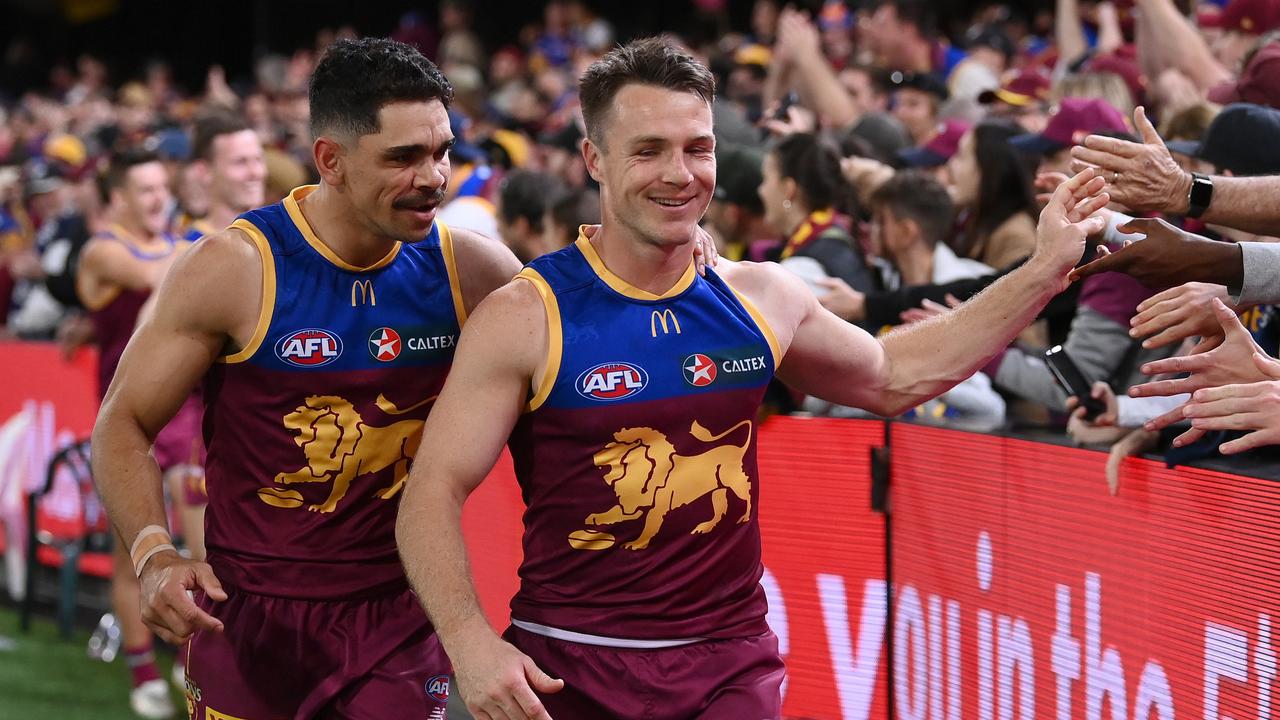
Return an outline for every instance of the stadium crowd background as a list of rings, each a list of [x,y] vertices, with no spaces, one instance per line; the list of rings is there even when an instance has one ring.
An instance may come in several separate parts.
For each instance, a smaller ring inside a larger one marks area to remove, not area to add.
[[[524,262],[573,242],[580,224],[599,222],[599,197],[578,153],[583,131],[575,93],[579,72],[616,43],[654,32],[670,33],[715,71],[718,184],[704,224],[727,259],[778,260],[806,279],[826,307],[873,332],[945,311],[1030,255],[1041,198],[1072,172],[1070,148],[1091,132],[1141,142],[1133,111],[1141,104],[1184,169],[1235,175],[1280,175],[1280,0],[1082,2],[953,4],[908,0],[656,3],[648,12],[620,4],[557,0],[543,4],[443,3],[402,13],[389,4],[358,13],[331,3],[239,3],[182,13],[141,3],[64,3],[56,22],[25,6],[14,16],[0,68],[0,339],[57,342],[67,355],[95,340],[76,291],[77,254],[90,237],[113,221],[99,183],[112,155],[139,148],[159,154],[169,167],[175,231],[208,213],[208,165],[218,152],[197,142],[197,126],[230,116],[250,125],[264,145],[266,203],[314,179],[305,85],[319,55],[335,38],[385,34],[416,46],[440,65],[457,90],[451,118],[458,139],[444,221],[502,238]],[[1231,299],[1225,288],[1199,283],[1168,291],[1111,272],[1076,283],[1013,346],[963,385],[909,414],[916,421],[980,430],[1041,429],[1121,455],[1163,452],[1171,465],[1217,455],[1221,431],[1179,449],[1169,444],[1186,426],[1159,433],[1141,427],[1172,405],[1134,402],[1124,392],[1144,380],[1143,363],[1191,350],[1159,333],[1185,308],[1207,312],[1211,298]],[[1046,347],[1064,345],[1088,378],[1106,383],[1107,412],[1091,423],[1074,417],[1043,359]],[[1266,305],[1236,308],[1261,347],[1276,356],[1275,310]],[[814,403],[778,387],[769,404],[776,411],[855,417],[855,410]],[[1272,240],[1168,214],[1171,224],[1224,241]],[[124,33],[133,23],[181,30],[125,46]],[[1102,243],[1120,248],[1124,215],[1116,214]],[[1252,468],[1262,450],[1227,459]],[[1157,216],[1113,204],[1118,214]],[[308,22],[290,22],[290,13],[308,12]]]
[[[777,259],[807,278],[826,307],[871,331],[943,311],[947,290],[962,299],[1031,253],[1038,198],[1070,172],[1069,147],[1091,132],[1138,141],[1132,111],[1142,104],[1185,168],[1253,175],[1280,173],[1280,112],[1267,108],[1280,102],[1280,1],[1233,0],[1225,5],[1157,0],[1102,2],[1058,1],[1056,7],[986,3],[965,14],[916,0],[731,4],[707,0],[691,3],[666,27],[714,70],[720,87],[715,110],[720,183],[704,224],[727,258]],[[481,37],[473,28],[479,5],[443,1],[435,12],[411,11],[382,23],[357,20],[321,30],[290,53],[260,48],[242,73],[210,64],[196,83],[177,82],[175,64],[191,76],[192,56],[178,63],[129,51],[121,57],[39,44],[39,34],[12,36],[4,58],[0,105],[0,332],[6,337],[58,341],[67,351],[93,340],[74,288],[77,252],[90,235],[111,221],[97,182],[112,152],[140,148],[158,153],[170,166],[174,224],[206,214],[208,149],[193,148],[192,133],[202,118],[230,113],[251,125],[265,146],[267,202],[313,180],[305,82],[319,53],[337,37],[383,33],[415,45],[439,63],[455,87],[452,196],[442,218],[501,238],[525,261],[571,242],[579,225],[598,219],[598,195],[577,151],[582,132],[575,94],[577,74],[610,46],[650,27],[611,22],[608,7],[557,0],[517,31]],[[1107,274],[1078,283],[1003,355],[958,389],[912,414],[920,420],[982,429],[1065,425],[1068,406],[1042,358],[1044,348],[1063,343],[1089,379],[1109,383],[1111,409],[1100,423],[1072,422],[1070,432],[1080,443],[1121,443],[1126,453],[1159,448],[1159,437],[1140,429],[1150,410],[1125,406],[1124,391],[1142,380],[1141,364],[1178,351],[1177,344],[1130,337],[1130,319],[1154,291],[1123,275]],[[846,416],[854,411],[810,404],[781,390],[773,396],[776,409]],[[1270,307],[1248,309],[1248,325],[1273,354]],[[1226,240],[1254,239],[1237,231],[1170,216],[1180,227]],[[1177,461],[1216,453],[1216,437],[1177,451]],[[247,27],[272,23],[259,9]],[[1110,230],[1105,240],[1117,248],[1124,235]],[[1186,45],[1169,53],[1170,37]]]

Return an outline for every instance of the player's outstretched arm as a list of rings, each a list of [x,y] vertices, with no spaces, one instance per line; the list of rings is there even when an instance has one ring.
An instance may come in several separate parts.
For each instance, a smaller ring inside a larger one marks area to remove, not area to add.
[[[1102,181],[1087,170],[1059,186],[1040,218],[1036,251],[1031,259],[950,313],[894,330],[876,342],[811,302],[793,296],[800,314],[788,343],[779,338],[787,349],[778,377],[799,390],[841,404],[859,407],[891,417],[942,393],[969,377],[1031,322],[1050,299],[1068,286],[1067,274],[1082,255],[1087,235],[1102,231],[1103,219],[1093,214],[1107,203]],[[784,317],[780,336],[789,328]],[[776,308],[777,299],[765,303]]]
[[[151,526],[167,529],[160,470],[150,452],[155,437],[171,418],[215,359],[238,339],[247,341],[256,326],[262,289],[261,262],[255,249],[239,231],[228,231],[205,240],[177,261],[158,291],[153,311],[130,340],[98,415],[93,434],[92,460],[95,482],[120,540],[136,551],[134,559],[139,562],[143,597],[143,620],[166,641],[182,643],[197,629],[219,629],[221,624],[197,608],[185,591],[201,587],[214,599],[225,598],[208,565],[185,560],[172,550],[163,550],[147,556],[146,547],[157,543],[158,532],[139,538],[140,531]]]
[[[490,295],[476,310],[463,331],[447,382],[427,421],[400,507],[396,527],[397,541],[406,572],[453,663],[460,691],[469,710],[479,717],[549,719],[535,692],[556,692],[564,684],[547,676],[526,656],[500,638],[489,625],[479,605],[467,560],[461,525],[462,504],[493,467],[528,398],[531,378],[538,376],[547,341],[546,318],[538,293],[530,283],[519,279]]]

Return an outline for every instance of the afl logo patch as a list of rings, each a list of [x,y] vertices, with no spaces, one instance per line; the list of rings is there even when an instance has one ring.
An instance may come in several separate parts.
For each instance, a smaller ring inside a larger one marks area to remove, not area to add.
[[[446,675],[438,675],[429,679],[425,684],[425,689],[427,696],[434,700],[441,702],[447,702],[449,696],[450,684],[450,678]]]
[[[382,362],[388,362],[398,357],[402,349],[402,340],[396,331],[388,327],[383,327],[374,331],[369,338],[370,352],[373,357]]]
[[[326,330],[320,329],[306,329],[292,333],[281,338],[276,345],[276,354],[283,361],[299,367],[318,367],[333,362],[342,354],[342,343],[338,336]]]
[[[717,369],[715,363],[708,356],[701,354],[694,354],[687,357],[682,364],[683,375],[686,382],[695,387],[704,387],[713,383],[717,375]]]
[[[611,401],[623,399],[637,394],[647,385],[648,379],[647,373],[639,366],[620,362],[613,362],[598,365],[583,372],[576,381],[576,388],[579,394],[589,399],[601,401]]]

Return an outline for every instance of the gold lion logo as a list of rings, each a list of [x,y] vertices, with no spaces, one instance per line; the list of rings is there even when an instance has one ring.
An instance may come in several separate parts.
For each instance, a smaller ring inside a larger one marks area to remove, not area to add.
[[[408,419],[380,427],[367,424],[349,401],[337,396],[309,396],[305,403],[284,417],[284,427],[298,434],[293,441],[303,449],[308,464],[296,471],[277,474],[273,481],[280,484],[332,482],[330,495],[323,503],[309,505],[307,510],[325,513],[332,512],[346,494],[353,479],[393,467],[392,484],[375,494],[382,499],[391,499],[401,490],[411,461],[421,438],[424,420]],[[263,502],[277,507],[294,508],[303,505],[303,497],[298,491],[267,487],[259,490],[258,495]],[[376,401],[379,408],[391,415],[401,415],[434,400],[433,396],[402,410],[379,394]]]
[[[724,444],[697,455],[679,455],[664,433],[647,427],[625,428],[613,434],[615,439],[594,455],[595,464],[606,471],[604,479],[617,496],[618,504],[603,512],[588,515],[584,523],[595,526],[608,525],[644,518],[643,530],[635,540],[622,544],[625,549],[638,550],[646,548],[659,531],[668,512],[710,494],[713,516],[694,527],[690,534],[706,534],[716,527],[727,512],[729,491],[747,504],[737,523],[747,523],[751,516],[751,482],[743,468],[743,458],[751,438],[752,422],[745,419],[719,435],[713,435],[695,420],[689,433],[699,441],[711,444],[746,426],[748,435],[741,445]],[[578,549],[604,549],[613,545],[613,535],[594,530],[579,530],[569,536],[570,545]]]

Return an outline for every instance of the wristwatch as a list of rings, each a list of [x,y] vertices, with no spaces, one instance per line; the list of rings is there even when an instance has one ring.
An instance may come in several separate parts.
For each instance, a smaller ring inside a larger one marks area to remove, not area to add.
[[[1193,172],[1191,185],[1188,198],[1188,206],[1187,217],[1194,218],[1200,218],[1210,205],[1213,191],[1213,183],[1211,178],[1201,173]]]

